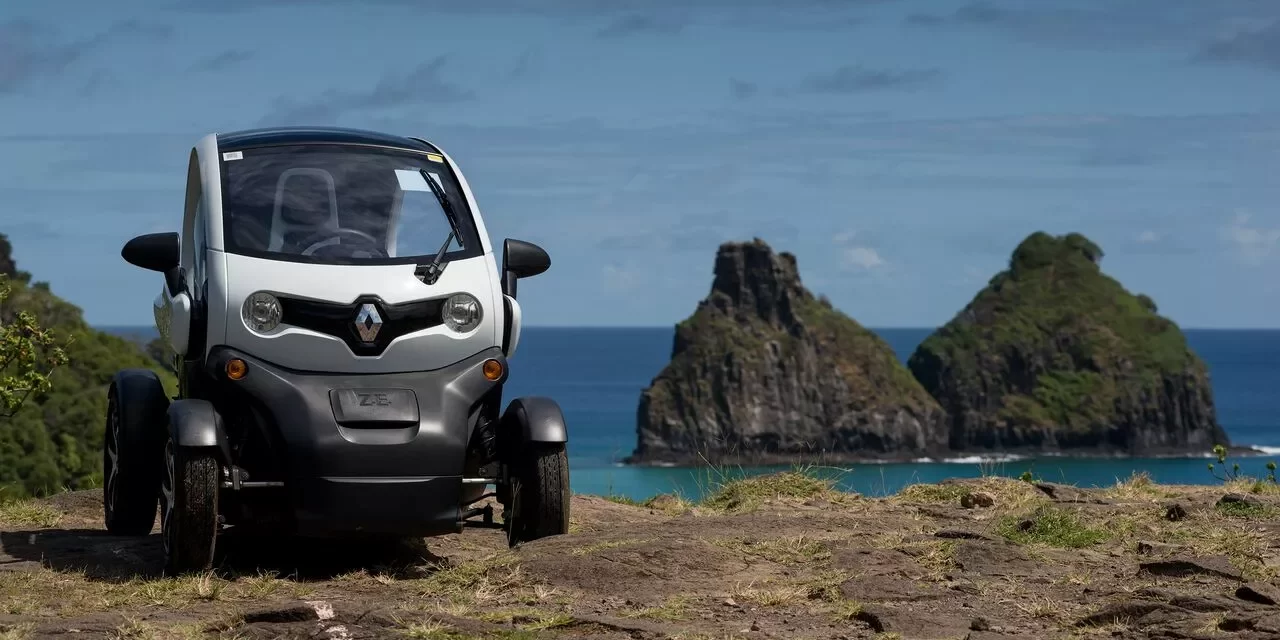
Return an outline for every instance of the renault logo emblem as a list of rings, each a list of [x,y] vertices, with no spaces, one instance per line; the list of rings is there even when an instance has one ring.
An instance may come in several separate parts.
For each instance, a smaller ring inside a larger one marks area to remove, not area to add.
[[[366,343],[372,343],[376,338],[382,325],[382,321],[376,307],[370,303],[365,303],[361,307],[355,319],[354,324],[357,332],[361,340]]]

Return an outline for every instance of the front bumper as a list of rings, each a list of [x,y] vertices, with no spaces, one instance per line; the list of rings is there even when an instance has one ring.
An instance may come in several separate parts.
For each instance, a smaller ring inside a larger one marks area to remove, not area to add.
[[[495,347],[439,370],[388,374],[320,374],[283,369],[230,347],[213,349],[208,360],[211,375],[240,390],[266,414],[269,424],[255,425],[270,432],[269,439],[279,444],[277,455],[297,532],[304,535],[363,533],[423,536],[457,531],[461,515],[464,465],[468,446],[482,402],[506,380],[506,363],[500,349]],[[240,380],[228,380],[223,372],[226,362],[235,357],[247,363],[247,374]],[[493,359],[503,363],[503,376],[491,381],[483,374],[483,362]]]

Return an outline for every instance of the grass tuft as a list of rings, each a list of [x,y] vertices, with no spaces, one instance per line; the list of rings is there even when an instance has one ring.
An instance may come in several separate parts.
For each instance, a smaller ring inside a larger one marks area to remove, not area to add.
[[[1082,548],[1092,546],[1108,539],[1110,535],[1107,531],[1090,527],[1084,523],[1072,512],[1054,507],[1042,506],[1025,519],[1013,516],[1002,518],[997,525],[997,532],[1008,540],[1021,544],[1030,544],[1035,543],[1053,547],[1066,548]]]
[[[64,516],[63,512],[49,505],[30,500],[14,500],[0,503],[0,524],[11,526],[32,526],[42,528],[49,528],[57,525]]]
[[[1242,502],[1227,502],[1215,504],[1215,509],[1218,513],[1228,517],[1250,519],[1269,518],[1273,517],[1277,514],[1277,510],[1273,507],[1265,505]]]
[[[903,488],[893,497],[897,500],[904,502],[914,502],[934,504],[958,504],[962,497],[973,493],[969,487],[960,485],[926,484],[914,484]]]
[[[494,593],[506,590],[521,583],[520,566],[511,552],[501,552],[481,559],[439,569],[428,577],[421,580],[419,584],[419,592],[423,595],[442,596],[465,600],[486,600]]]
[[[803,469],[731,480],[721,484],[719,488],[704,499],[703,506],[711,510],[723,512],[749,511],[771,500],[793,501],[810,499],[821,496],[837,501],[842,499],[833,488],[834,480],[819,477]]]

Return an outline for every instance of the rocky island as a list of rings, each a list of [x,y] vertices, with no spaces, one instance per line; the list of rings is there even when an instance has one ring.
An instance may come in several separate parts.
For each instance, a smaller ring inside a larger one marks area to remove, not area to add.
[[[1177,324],[1158,314],[1156,304],[1146,295],[1135,295],[1100,270],[1101,248],[1077,232],[1056,237],[1039,231],[1030,235],[1013,251],[1008,268],[995,276],[953,319],[920,344],[907,363],[911,371],[950,416],[949,444],[954,451],[1063,452],[1103,455],[1170,455],[1207,452],[1217,444],[1229,445],[1228,438],[1217,420],[1207,367],[1189,347]]]
[[[939,453],[947,447],[945,414],[881,338],[802,287],[794,255],[775,252],[759,238],[751,242],[722,244],[716,256],[712,289],[692,315],[677,326],[670,362],[643,392],[638,407],[638,446],[627,462],[634,464],[672,463],[763,464],[801,459],[827,462],[856,459],[917,457]]]

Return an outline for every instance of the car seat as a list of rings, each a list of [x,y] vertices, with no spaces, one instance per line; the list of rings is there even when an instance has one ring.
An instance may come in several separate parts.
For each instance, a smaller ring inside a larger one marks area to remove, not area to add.
[[[326,170],[315,168],[291,168],[282,172],[277,181],[268,250],[300,253],[308,247],[295,245],[312,234],[325,229],[337,229],[339,225],[338,208],[335,181]]]

